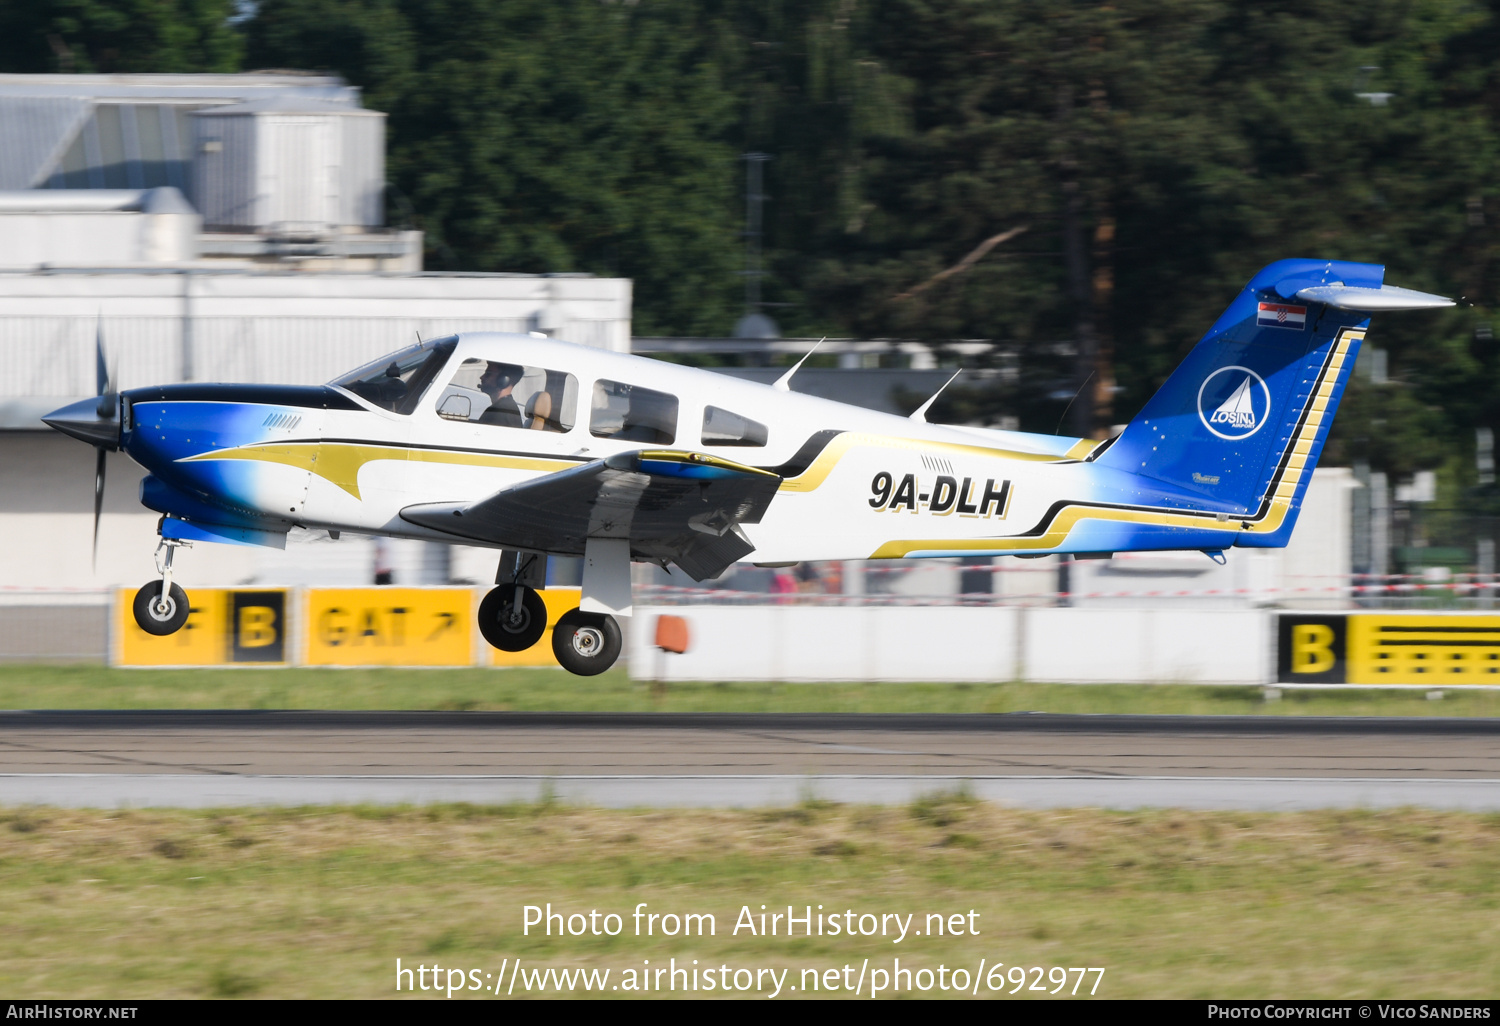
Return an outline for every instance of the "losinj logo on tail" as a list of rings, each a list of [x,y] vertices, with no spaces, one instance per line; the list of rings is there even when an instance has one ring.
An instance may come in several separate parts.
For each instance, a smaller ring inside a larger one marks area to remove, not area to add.
[[[1264,424],[1270,412],[1271,400],[1268,386],[1258,374],[1246,367],[1233,365],[1217,369],[1205,379],[1198,392],[1198,411],[1201,420],[1211,433],[1226,440],[1240,440],[1254,435]]]

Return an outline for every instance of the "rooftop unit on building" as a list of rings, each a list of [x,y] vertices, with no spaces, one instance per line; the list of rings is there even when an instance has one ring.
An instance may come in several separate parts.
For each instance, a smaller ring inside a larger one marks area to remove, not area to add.
[[[169,185],[188,192],[192,154],[190,112],[208,107],[245,103],[275,97],[360,109],[360,91],[334,76],[285,73],[256,73],[239,75],[203,74],[169,75],[38,75],[0,74],[0,125],[4,126],[4,145],[0,147],[0,189],[141,189]]]
[[[385,114],[360,107],[360,91],[334,76],[277,72],[239,75],[0,75],[0,190],[64,193],[100,192],[85,203],[96,216],[115,200],[105,193],[173,188],[204,218],[189,252],[152,247],[149,256],[128,259],[69,241],[88,238],[89,230],[43,230],[49,244],[0,247],[16,253],[47,252],[31,266],[94,266],[183,261],[281,270],[414,272],[422,269],[422,233],[383,228]],[[61,212],[43,203],[31,206],[33,216],[63,226]]]
[[[199,109],[191,117],[194,152],[192,193],[209,230],[269,232],[284,235],[319,235],[344,227],[376,227],[381,224],[384,181],[384,114],[347,105],[290,97],[275,97],[247,103]]]

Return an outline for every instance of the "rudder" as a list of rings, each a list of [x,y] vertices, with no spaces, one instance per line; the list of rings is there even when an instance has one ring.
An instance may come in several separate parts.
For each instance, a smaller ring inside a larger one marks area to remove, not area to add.
[[[1427,308],[1452,304],[1445,299],[1383,285],[1384,268],[1380,265],[1298,259],[1274,262],[1256,275],[1115,442],[1098,455],[1098,464],[1156,481],[1183,506],[1224,514],[1241,523],[1237,546],[1284,547],[1358,354],[1371,310]]]

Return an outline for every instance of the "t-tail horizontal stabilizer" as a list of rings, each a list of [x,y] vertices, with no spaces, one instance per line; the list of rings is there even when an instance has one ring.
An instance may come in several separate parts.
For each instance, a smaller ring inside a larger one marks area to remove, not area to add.
[[[1240,525],[1237,546],[1284,547],[1352,370],[1372,312],[1432,309],[1454,305],[1449,299],[1383,284],[1382,265],[1294,259],[1275,262],[1256,275],[1116,441],[1098,455],[1097,465],[1148,479],[1167,505],[1213,512]]]

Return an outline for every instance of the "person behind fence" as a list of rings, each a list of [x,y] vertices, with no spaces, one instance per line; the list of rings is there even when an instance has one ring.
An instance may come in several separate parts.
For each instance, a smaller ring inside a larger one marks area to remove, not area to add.
[[[388,540],[377,536],[374,540],[373,561],[373,583],[378,586],[390,585],[394,583],[394,574]]]

